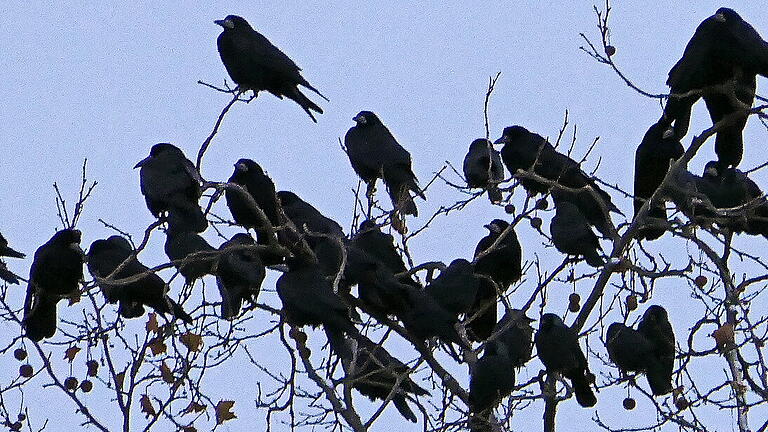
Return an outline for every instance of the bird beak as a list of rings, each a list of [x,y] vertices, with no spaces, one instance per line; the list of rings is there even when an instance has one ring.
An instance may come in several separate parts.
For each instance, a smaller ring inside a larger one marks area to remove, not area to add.
[[[717,14],[713,15],[714,19],[719,22],[725,22],[726,20],[726,18],[724,14],[720,13],[715,13]]]
[[[491,224],[487,224],[483,226],[485,227],[485,228],[494,233],[500,233],[501,231],[498,227],[497,225]]]
[[[134,169],[141,167],[145,164],[151,159],[151,155],[150,155],[136,164],[134,167]]]
[[[226,20],[214,20],[214,23],[220,26],[224,27],[226,26],[225,21]]]
[[[506,137],[504,136],[503,136],[495,141],[494,140],[494,144],[499,144],[506,143],[507,141]]]
[[[234,25],[232,21],[227,19],[223,19],[225,20],[215,20],[214,23],[226,29],[230,29],[234,28]]]

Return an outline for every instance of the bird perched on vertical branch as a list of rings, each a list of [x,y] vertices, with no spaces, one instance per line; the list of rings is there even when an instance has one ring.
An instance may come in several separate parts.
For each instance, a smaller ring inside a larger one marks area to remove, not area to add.
[[[501,191],[498,187],[498,183],[504,180],[504,167],[499,152],[494,149],[492,143],[486,139],[476,139],[470,145],[469,150],[463,162],[463,170],[468,186],[472,188],[482,188],[487,190],[488,196],[492,203],[496,203],[502,201],[502,195]]]
[[[80,247],[81,234],[79,230],[68,228],[56,232],[51,239],[37,249],[31,266],[26,298],[24,305],[24,314],[23,325],[27,337],[34,341],[39,341],[53,336],[56,332],[57,320],[57,304],[62,298],[78,294],[78,284],[83,278],[84,253]]]
[[[550,312],[542,315],[539,329],[535,336],[535,344],[539,358],[546,368],[548,374],[559,373],[571,381],[577,401],[582,407],[590,407],[595,405],[597,400],[591,388],[591,384],[594,380],[594,375],[589,372],[586,358],[578,343],[578,335],[570,327],[566,326],[560,317]]]
[[[479,241],[474,253],[475,259],[475,273],[490,278],[493,282],[481,277],[479,287],[473,305],[468,313],[469,318],[475,317],[468,323],[469,336],[474,340],[485,340],[490,336],[497,320],[497,290],[503,292],[513,283],[520,279],[522,275],[522,250],[519,241],[513,228],[509,228],[509,223],[500,219],[495,219],[485,226],[490,233]],[[505,231],[507,233],[494,249],[488,250]]]
[[[159,313],[163,314],[168,313],[188,323],[192,323],[192,318],[184,311],[182,307],[167,295],[168,286],[157,274],[150,272],[148,267],[138,261],[137,257],[132,255],[135,251],[129,242],[123,237],[115,235],[108,238],[94,241],[90,246],[87,257],[87,267],[94,278],[106,278],[122,265],[122,269],[113,275],[112,279],[123,279],[142,274],[145,275],[137,280],[129,283],[114,283],[96,279],[108,303],[119,303],[119,314],[126,318],[136,318],[144,315],[144,306],[149,306]]]
[[[662,124],[656,123],[648,129],[636,150],[635,159],[634,188],[634,212],[636,216],[643,205],[653,194],[661,184],[669,169],[671,163],[680,158],[684,154],[684,149],[679,139],[675,138],[674,132],[669,129],[665,129]],[[655,240],[663,235],[665,229],[646,227],[641,227],[638,232],[638,238],[649,240]],[[660,202],[650,207],[647,214],[648,218],[653,218],[666,220],[667,216],[664,201]]]
[[[396,140],[388,129],[372,111],[361,111],[352,119],[357,123],[346,132],[344,144],[352,167],[356,173],[368,186],[367,193],[369,197],[373,194],[377,179],[382,178],[386,186],[394,208],[405,214],[417,216],[418,212],[412,197],[411,192],[426,200],[411,167],[411,155]]]
[[[197,202],[202,195],[201,184],[202,179],[194,165],[184,154],[180,148],[168,143],[160,143],[153,146],[149,156],[136,164],[134,168],[140,168],[140,186],[148,208],[154,216],[160,218],[163,213],[167,213],[166,220],[170,229],[176,231],[203,232],[207,227],[207,221],[203,212]]]
[[[234,15],[229,15],[225,19],[213,21],[224,29],[217,39],[218,51],[228,73],[240,91],[252,90],[256,96],[259,91],[267,91],[279,98],[286,97],[298,103],[316,124],[317,121],[312,111],[322,114],[323,110],[299,90],[300,85],[312,91],[328,102],[326,97],[301,76],[301,69],[285,54],[260,33],[254,30],[244,18]]]
[[[717,122],[727,115],[750,108],[755,98],[756,75],[768,76],[768,45],[753,27],[730,8],[721,8],[700,24],[686,47],[682,56],[669,72],[667,82],[672,94],[667,102],[661,122],[665,127],[674,124],[675,137],[679,139],[686,135],[689,124],[692,105],[703,96],[713,122]],[[717,132],[715,147],[722,168],[739,165],[743,151],[742,131],[746,123],[746,111],[743,118]],[[715,89],[709,88],[718,85],[723,87]]]
[[[0,257],[23,258],[25,257],[25,254],[16,251],[8,246],[7,240],[0,233]],[[7,269],[6,264],[0,259],[0,279],[12,284],[18,284],[19,282],[17,276]]]

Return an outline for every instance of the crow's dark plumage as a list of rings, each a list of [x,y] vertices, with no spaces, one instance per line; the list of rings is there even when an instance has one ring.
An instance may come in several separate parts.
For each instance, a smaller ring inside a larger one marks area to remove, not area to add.
[[[307,235],[305,239],[312,246],[318,241],[308,233],[324,234],[340,238],[344,238],[344,233],[342,227],[335,221],[325,216],[313,206],[302,199],[294,193],[289,191],[280,191],[276,193],[285,214],[296,227],[299,233]],[[291,245],[285,245],[287,248]]]
[[[24,307],[24,315],[23,324],[27,337],[34,341],[39,341],[51,337],[55,334],[57,323],[57,304],[62,298],[76,294],[78,290],[78,284],[83,278],[83,270],[84,254],[80,247],[81,231],[72,229],[63,229],[54,234],[52,238],[36,250],[30,270],[29,282]]]
[[[239,159],[235,165],[234,172],[228,181],[240,185],[252,198],[258,208],[262,210],[268,221],[274,228],[281,225],[275,186],[270,177],[266,175],[259,164],[249,159]],[[270,243],[267,232],[256,212],[249,204],[249,200],[238,191],[231,189],[226,189],[225,194],[227,205],[236,223],[247,228],[252,228],[256,230],[258,244],[265,245]],[[267,266],[282,263],[282,257],[277,254],[266,253],[261,256]]]
[[[733,81],[734,86],[718,90],[707,89],[703,95],[712,119],[715,123],[726,115],[751,106],[755,95],[755,78],[757,74],[768,76],[768,45],[751,25],[746,22],[733,9],[721,8],[700,24],[686,47],[681,58],[670,71],[667,81],[672,94],[682,94]],[[716,140],[716,150],[722,168],[738,165],[741,159],[743,147],[741,134],[746,121],[746,117],[718,132]],[[674,123],[675,136],[680,139],[687,133],[692,106],[703,94],[696,93],[683,97],[670,96],[661,121],[666,126]]]
[[[223,251],[219,258],[216,271],[217,284],[222,297],[222,318],[231,319],[239,315],[242,304],[244,300],[255,302],[257,298],[263,281],[266,275],[266,270],[257,252],[253,250],[233,250],[239,246],[252,246],[256,244],[251,236],[244,233],[237,233],[228,241],[223,243],[219,249]]]
[[[361,250],[378,261],[394,274],[405,273],[407,270],[403,258],[397,251],[393,235],[383,233],[373,220],[366,220],[361,223],[359,230],[352,240],[352,246]],[[409,276],[403,275],[399,279],[402,283],[411,285],[420,288],[419,284]]]
[[[279,98],[287,97],[300,105],[313,121],[317,122],[312,111],[322,114],[323,110],[299,90],[298,86],[302,86],[314,92],[327,101],[326,97],[301,76],[300,69],[292,60],[265,37],[253,29],[244,18],[234,15],[229,15],[225,19],[213,21],[224,29],[217,39],[218,51],[228,73],[241,91],[252,90],[256,95],[260,91],[267,91]]]
[[[493,331],[496,335],[494,339],[498,344],[503,344],[506,348],[507,356],[511,367],[521,367],[532,358],[533,339],[533,329],[531,326],[532,319],[526,316],[523,311],[516,309],[511,309],[500,319]]]
[[[469,150],[464,159],[463,166],[463,170],[468,186],[472,188],[482,188],[487,190],[490,201],[494,203],[502,201],[502,192],[498,187],[498,183],[504,180],[504,167],[501,158],[500,153],[494,149],[492,143],[486,139],[476,139],[470,145]]]
[[[509,171],[513,175],[519,170],[530,171],[548,180],[553,181],[570,188],[592,187],[602,200],[607,210],[620,213],[618,209],[612,202],[610,196],[596,184],[595,180],[582,171],[578,163],[569,157],[560,153],[543,137],[520,126],[511,126],[505,128],[501,137],[495,142],[505,144],[500,153],[504,163]],[[550,186],[533,179],[520,178],[519,181],[530,194],[543,194],[550,190]],[[599,203],[593,198],[590,206],[599,207]]]
[[[211,252],[217,251],[201,236],[192,232],[186,232],[166,231],[166,241],[164,246],[165,252],[169,259],[176,261],[182,261],[174,264],[184,278],[187,284],[191,284],[197,279],[207,275],[215,275],[213,270],[217,259],[216,255]],[[200,252],[200,256],[187,257]]]
[[[458,322],[457,317],[441,306],[437,301],[422,290],[408,285],[402,285],[402,290],[405,294],[407,307],[398,315],[409,334],[421,340],[425,340],[435,337],[446,343],[454,343],[462,346],[461,339],[454,326]]]
[[[552,241],[557,250],[567,255],[584,256],[585,260],[590,266],[599,267],[605,263],[598,253],[601,248],[597,237],[592,230],[586,219],[577,206],[566,199],[561,199],[555,190],[553,194],[556,210],[555,216],[551,219],[550,230]]]
[[[639,331],[620,323],[614,323],[609,326],[606,335],[606,347],[610,358],[623,372],[638,372],[645,373],[648,382],[655,395],[666,394],[671,386],[671,373],[667,371],[662,360],[655,353],[656,347],[652,341]]]
[[[193,163],[188,159],[178,147],[168,143],[161,143],[153,146],[149,156],[136,164],[134,168],[140,168],[140,184],[148,209],[156,218],[167,212],[167,221],[170,230],[183,231],[202,232],[207,228],[207,222],[205,216],[198,204],[198,200],[202,193],[200,184],[201,178]]]
[[[464,259],[456,259],[429,284],[425,288],[426,293],[447,311],[457,316],[468,312],[474,303],[481,283],[481,278],[477,277],[474,272],[474,267],[471,263]]]
[[[591,387],[594,377],[589,371],[586,358],[578,343],[578,336],[572,329],[565,325],[561,318],[554,314],[548,313],[542,315],[539,329],[535,336],[535,344],[539,358],[546,368],[548,374],[555,373],[560,373],[571,381],[577,401],[583,407],[590,407],[595,405],[597,401]]]
[[[359,177],[367,184],[369,196],[374,189],[377,179],[382,178],[385,184],[394,207],[404,213],[416,216],[418,212],[410,192],[413,192],[422,198],[426,199],[411,168],[411,155],[396,140],[388,129],[372,111],[361,111],[353,119],[357,124],[350,128],[345,136],[345,147],[352,167]]]
[[[646,373],[650,387],[654,395],[663,395],[672,391],[672,385],[671,381],[674,366],[675,348],[675,338],[673,329],[668,319],[667,311],[662,306],[654,305],[647,309],[638,325],[638,331],[654,346],[650,357],[653,361],[649,363]]]
[[[347,373],[346,380],[352,383],[352,387],[371,399],[386,400],[393,391],[392,402],[403,417],[412,422],[416,422],[417,418],[406,401],[411,395],[428,395],[429,393],[414,382],[408,375],[409,368],[399,360],[390,355],[383,346],[375,343],[363,335],[358,335],[353,338],[345,338],[344,341],[347,346],[342,350],[335,350],[343,353],[341,357],[343,366]],[[400,379],[399,387],[394,388]]]
[[[665,128],[658,123],[653,125],[648,129],[636,151],[635,158],[634,189],[634,211],[636,216],[646,200],[650,198],[662,182],[669,168],[670,163],[680,158],[684,152],[684,148],[671,130]],[[662,236],[664,232],[662,228],[640,227],[638,238],[653,240]],[[666,220],[666,211],[664,203],[661,201],[649,209],[647,217]]]
[[[768,238],[768,204],[763,197],[763,193],[757,184],[747,177],[745,173],[735,168],[722,168],[718,162],[711,161],[706,164],[699,188],[709,199],[713,206],[720,209],[732,209],[738,207],[744,207],[732,214],[717,218],[718,225],[738,233],[743,232],[753,235],[762,235]]]
[[[486,344],[483,356],[478,359],[470,379],[469,404],[470,409],[475,415],[470,418],[471,430],[489,430],[480,426],[487,423],[489,411],[493,409],[500,401],[504,397],[508,395],[514,390],[515,382],[515,370],[511,367],[506,345],[495,341],[491,341]]]
[[[480,277],[480,283],[474,303],[468,314],[469,318],[478,315],[468,324],[469,336],[475,340],[484,340],[489,337],[496,323],[497,315],[497,289],[502,292],[522,276],[522,250],[514,229],[509,229],[503,239],[498,243],[497,247],[480,257],[485,251],[489,249],[509,226],[507,222],[499,219],[495,219],[485,226],[490,233],[479,241],[474,253],[475,261],[475,273],[489,277],[494,283],[484,278]]]
[[[120,271],[113,275],[112,279],[117,280],[147,273],[139,279],[130,283],[118,284],[105,281],[97,280],[102,292],[109,303],[119,303],[118,313],[125,318],[136,318],[145,314],[144,306],[148,306],[160,313],[168,313],[188,323],[192,323],[192,318],[183,310],[181,306],[167,296],[167,285],[157,274],[149,272],[149,268],[138,261],[135,256],[131,257],[134,252],[133,246],[124,238],[116,235],[108,238],[94,241],[90,246],[87,257],[87,265],[90,273],[96,278],[106,278],[114,272],[123,262],[127,261]]]
[[[16,251],[8,246],[7,240],[0,233],[0,257],[23,258],[25,257],[25,254]],[[18,277],[14,273],[7,269],[6,264],[0,259],[0,280],[3,280],[11,284],[18,284],[19,282]]]

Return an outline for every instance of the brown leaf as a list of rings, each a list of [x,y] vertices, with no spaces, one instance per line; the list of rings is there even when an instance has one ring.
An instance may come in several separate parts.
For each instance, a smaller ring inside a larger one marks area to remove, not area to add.
[[[183,410],[184,414],[195,413],[199,413],[205,411],[206,407],[205,405],[200,404],[197,402],[192,401],[187,407]]]
[[[727,350],[735,346],[735,341],[734,326],[730,323],[726,323],[712,333],[715,340],[718,348],[722,351]]]
[[[64,359],[67,360],[71,363],[72,363],[76,356],[80,350],[81,349],[76,346],[72,346],[65,350]]]
[[[235,402],[233,401],[228,401],[222,400],[215,406],[215,412],[217,421],[217,425],[229,420],[237,418],[235,414],[231,411]]]
[[[162,362],[161,366],[160,367],[161,376],[163,380],[164,381],[169,384],[173,384],[175,380],[172,372],[165,362]]]
[[[68,296],[69,301],[68,306],[71,306],[75,304],[80,302],[81,298],[81,293],[78,289],[77,291]]]
[[[158,338],[153,339],[150,343],[149,347],[153,355],[158,355],[162,353],[165,353],[167,349],[166,345],[162,339],[158,337]]]
[[[115,379],[116,377],[116,385],[117,389],[122,389],[125,376],[125,372],[121,372],[117,374],[116,373]]]
[[[181,335],[180,338],[181,343],[190,351],[198,351],[202,345],[202,337],[197,334],[187,332],[187,333]]]
[[[194,427],[190,425],[188,426],[183,427],[182,432],[197,432],[197,429]]]
[[[160,326],[159,326],[156,313],[149,313],[148,316],[148,320],[146,324],[146,331],[149,332],[159,333]]]
[[[152,405],[148,395],[145,394],[141,397],[140,402],[141,412],[143,412],[147,418],[149,418],[157,415],[156,411]]]

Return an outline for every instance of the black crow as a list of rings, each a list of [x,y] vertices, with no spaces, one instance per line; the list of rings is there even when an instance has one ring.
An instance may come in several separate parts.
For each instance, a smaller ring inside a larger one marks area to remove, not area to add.
[[[634,211],[636,216],[646,200],[650,198],[662,182],[672,162],[680,158],[684,152],[683,146],[670,129],[665,129],[662,124],[656,123],[648,129],[636,151],[635,158],[634,191],[635,198],[634,203]],[[641,227],[638,232],[638,238],[649,240],[655,240],[662,236],[664,232],[662,228]],[[666,220],[666,210],[663,200],[659,200],[658,204],[650,207],[647,216],[651,218]]]
[[[401,290],[405,295],[406,307],[398,315],[408,333],[421,341],[437,337],[445,343],[454,343],[458,345],[463,345],[455,326],[458,321],[456,316],[441,306],[437,301],[422,290],[408,285],[401,284]]]
[[[104,279],[113,273],[122,264],[122,269],[113,275],[111,280],[117,280],[143,274],[138,280],[127,283],[114,283],[107,281],[97,280],[107,301],[113,304],[119,302],[119,314],[126,318],[134,318],[142,316],[145,311],[143,306],[149,306],[159,313],[168,313],[188,323],[192,323],[192,318],[174,301],[167,295],[168,286],[157,274],[153,273],[135,257],[133,248],[126,238],[116,235],[108,238],[94,241],[90,246],[87,257],[87,265],[90,273],[96,278]]]
[[[398,274],[407,272],[406,266],[401,255],[397,250],[395,246],[395,241],[392,235],[383,233],[373,220],[366,220],[361,223],[358,231],[352,240],[351,246],[364,252],[377,261],[394,274]],[[410,276],[404,275],[398,278],[403,283],[419,288],[422,287]]]
[[[251,90],[257,95],[259,91],[266,90],[281,99],[285,96],[299,104],[312,119],[317,123],[312,111],[322,114],[323,110],[303,94],[298,87],[300,85],[314,92],[327,101],[328,99],[323,95],[305,79],[300,74],[301,69],[285,54],[262,35],[253,29],[249,23],[241,17],[234,15],[229,15],[225,19],[213,21],[224,29],[217,39],[218,51],[228,73],[241,91]]]
[[[197,279],[207,275],[215,275],[214,268],[217,260],[216,249],[212,246],[202,237],[196,233],[184,231],[180,232],[170,230],[166,232],[166,239],[164,247],[165,252],[170,260],[175,261],[174,265],[185,279],[187,284],[191,284]]]
[[[490,201],[494,203],[502,201],[502,192],[498,187],[498,183],[504,180],[504,169],[500,154],[497,150],[494,149],[491,142],[486,139],[476,139],[470,145],[469,150],[464,159],[463,166],[463,170],[468,186],[472,188],[482,188],[487,190]]]
[[[475,273],[490,278],[493,282],[481,277],[480,283],[474,303],[468,314],[470,318],[477,315],[468,325],[470,337],[474,340],[484,340],[489,337],[496,323],[497,315],[497,289],[502,292],[522,277],[522,250],[514,229],[506,229],[510,226],[506,221],[495,219],[485,226],[490,233],[479,241],[474,253],[475,261]],[[483,255],[506,230],[508,232],[495,248]]]
[[[373,112],[367,111],[361,111],[353,119],[357,124],[350,128],[345,136],[345,147],[352,167],[357,174],[368,186],[368,196],[372,194],[378,178],[382,178],[385,184],[394,207],[405,214],[418,215],[417,209],[410,192],[413,192],[423,199],[426,199],[411,168],[411,157],[408,151],[401,146],[387,128]]]
[[[30,270],[29,282],[24,307],[24,314],[23,325],[26,331],[26,336],[35,342],[52,336],[56,333],[57,319],[56,314],[58,301],[65,297],[77,294],[78,290],[78,284],[83,278],[83,270],[84,254],[80,247],[81,231],[73,229],[64,229],[55,233],[52,238],[36,250]]]
[[[371,399],[385,400],[393,393],[391,400],[395,407],[404,418],[414,423],[418,420],[406,401],[413,395],[429,395],[427,391],[419,386],[408,376],[409,368],[399,360],[390,355],[383,346],[375,343],[363,335],[358,335],[353,338],[345,338],[346,348],[340,352],[344,353],[341,357],[343,367],[347,373],[345,380],[352,383],[352,387]],[[395,390],[394,388],[399,379],[399,385]]]
[[[512,175],[516,174],[518,170],[531,171],[539,176],[569,188],[581,188],[587,186],[591,186],[600,197],[607,210],[621,213],[611,200],[610,196],[597,185],[595,180],[582,171],[578,163],[569,157],[560,153],[544,138],[520,126],[511,126],[504,129],[502,136],[495,143],[504,143],[501,153],[504,163]],[[520,178],[519,181],[528,192],[533,195],[546,193],[551,189],[548,185],[533,179]],[[600,204],[597,199],[591,198],[590,206],[600,208]]]
[[[654,393],[663,394],[667,392],[666,388],[671,388],[670,380],[672,376],[667,373],[661,361],[654,353],[655,347],[653,342],[640,332],[620,323],[614,323],[609,326],[606,335],[606,347],[611,360],[621,371],[645,373],[650,386]]]
[[[682,57],[670,70],[667,82],[673,95],[669,99],[661,122],[666,126],[674,123],[675,136],[680,139],[687,133],[692,105],[703,95],[697,90],[733,81],[733,90],[705,90],[703,94],[713,121],[718,121],[726,115],[751,106],[754,98],[756,74],[768,76],[768,45],[751,25],[746,22],[731,8],[719,8],[716,13],[703,21],[698,27],[685,49]],[[716,141],[716,150],[723,168],[740,163],[743,148],[741,133],[746,121],[746,117],[719,132]],[[682,97],[673,96],[693,92],[695,93]]]
[[[136,164],[134,168],[140,168],[140,186],[148,208],[155,217],[161,217],[162,213],[167,212],[167,222],[171,230],[201,232],[207,228],[207,222],[205,216],[198,204],[198,200],[202,194],[201,185],[201,178],[193,163],[188,159],[178,147],[168,143],[161,143],[153,146],[149,156]]]
[[[496,335],[493,339],[498,344],[503,344],[506,348],[507,357],[510,363],[510,367],[521,367],[532,358],[533,338],[533,329],[531,326],[532,319],[526,316],[523,311],[516,309],[511,309],[499,320],[492,333]]]
[[[0,233],[0,257],[24,258],[25,254],[16,251],[8,246],[7,240]],[[1,279],[11,284],[18,284],[19,282],[18,277],[14,273],[7,269],[6,264],[0,259],[0,279]]]
[[[653,361],[648,364],[647,376],[650,387],[654,395],[663,395],[672,391],[672,375],[674,366],[675,350],[675,338],[673,329],[668,319],[667,311],[662,306],[654,305],[647,309],[638,325],[638,332],[651,342],[653,349],[650,357]]]
[[[474,272],[474,266],[468,261],[464,259],[456,259],[429,284],[425,288],[426,293],[431,297],[441,306],[446,310],[456,316],[463,314],[468,313],[475,301],[481,282],[481,278],[477,277]]]
[[[502,343],[495,341],[489,341],[486,346],[482,357],[478,359],[470,378],[469,401],[470,411],[476,415],[470,416],[470,427],[472,431],[479,430],[488,430],[488,417],[491,411],[500,401],[514,390],[515,382],[515,370],[511,367],[507,347]]]
[[[257,252],[253,250],[233,250],[239,246],[252,246],[256,244],[250,235],[243,233],[237,233],[231,239],[220,246],[219,250],[223,251],[219,258],[216,273],[218,287],[222,297],[222,318],[231,319],[239,315],[243,300],[255,302],[257,298],[263,281],[266,275],[266,270]]]
[[[312,237],[308,232],[315,233],[324,234],[340,238],[345,237],[342,227],[335,221],[325,216],[310,204],[303,200],[294,193],[289,191],[278,191],[277,196],[285,214],[296,227],[300,233],[307,234],[310,245],[313,243]]]
[[[711,161],[706,164],[702,178],[703,183],[700,187],[715,207],[721,209],[731,209],[744,206],[742,209],[724,217],[718,217],[717,221],[720,226],[728,228],[734,232],[745,232],[752,235],[762,235],[768,238],[768,204],[763,197],[763,193],[757,184],[747,177],[745,173],[735,168],[722,168],[718,162]]]
[[[568,255],[583,256],[589,265],[595,267],[601,267],[604,263],[598,252],[601,248],[597,237],[592,230],[586,219],[577,206],[566,199],[561,199],[557,191],[553,191],[553,197],[555,204],[556,212],[550,223],[550,230],[552,242],[558,251]]]
[[[258,207],[262,210],[268,221],[274,227],[279,227],[281,223],[275,186],[271,179],[264,172],[259,164],[249,159],[239,159],[235,165],[235,169],[228,182],[237,184],[243,187],[247,193],[251,196]],[[247,198],[238,191],[226,188],[225,195],[227,205],[236,223],[247,228],[252,228],[256,230],[258,244],[267,245],[271,242],[255,210],[249,206]],[[283,260],[281,256],[277,254],[261,253],[266,265],[280,264]]]
[[[565,325],[560,317],[551,313],[542,315],[539,329],[535,336],[535,343],[539,358],[546,368],[548,374],[560,373],[571,381],[577,401],[583,407],[590,407],[595,405],[597,401],[590,385],[595,378],[589,371],[586,358],[579,345],[578,336],[572,329]]]

